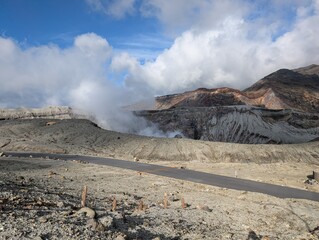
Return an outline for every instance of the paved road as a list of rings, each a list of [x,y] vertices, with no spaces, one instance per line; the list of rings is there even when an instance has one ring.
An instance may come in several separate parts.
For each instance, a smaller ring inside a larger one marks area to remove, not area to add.
[[[298,189],[265,183],[230,177],[207,173],[184,169],[180,169],[176,168],[130,161],[120,160],[107,158],[72,155],[57,154],[35,153],[5,152],[5,156],[20,157],[28,157],[31,155],[35,158],[44,158],[48,157],[53,159],[72,160],[78,160],[85,161],[90,163],[104,165],[126,169],[137,171],[183,180],[199,183],[225,188],[245,191],[256,192],[270,195],[281,198],[293,198],[306,199],[315,201],[319,201],[319,193]]]

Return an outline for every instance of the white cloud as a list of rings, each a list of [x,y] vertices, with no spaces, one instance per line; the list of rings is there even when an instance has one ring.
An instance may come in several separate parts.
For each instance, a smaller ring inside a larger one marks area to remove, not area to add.
[[[86,0],[90,7],[96,11],[102,12],[115,18],[120,19],[126,16],[126,15],[130,15],[134,13],[135,9],[134,4],[135,4],[135,0]]]
[[[155,17],[163,23],[167,28],[172,29],[184,30],[195,29],[207,30],[215,27],[222,23],[225,18],[233,17],[234,18],[244,18],[249,17],[255,20],[263,20],[263,22],[273,23],[274,22],[280,23],[283,19],[297,8],[309,6],[313,0],[261,0],[257,1],[241,0],[226,0],[222,1],[210,0],[190,0],[186,2],[182,0],[163,1],[159,0],[143,0],[140,12],[146,17]],[[269,27],[268,25],[264,27]]]
[[[118,49],[114,51],[127,52],[133,57],[139,60],[144,61],[153,60],[165,49],[170,47],[174,39],[166,39],[163,35],[157,34],[137,34],[128,38],[112,38],[112,41],[116,42],[117,47]]]
[[[248,4],[244,1],[225,0],[221,1],[203,0],[188,0],[187,3],[183,0],[161,1],[163,0],[143,0],[141,8],[141,13],[146,17],[155,17],[163,23],[169,33],[176,34],[189,29],[209,29],[218,25],[224,18],[233,17],[239,17],[244,15],[248,9]]]
[[[252,68],[248,65],[252,63],[251,54],[256,50],[257,42],[248,42],[245,35],[240,29],[244,27],[242,20],[231,19],[227,19],[222,28],[210,31],[206,31],[199,33],[192,31],[187,31],[181,36],[177,38],[171,48],[159,55],[155,62],[149,62],[142,66],[137,67],[136,64],[132,65],[132,60],[128,61],[128,66],[131,73],[127,79],[127,84],[133,85],[139,87],[146,84],[158,94],[163,94],[169,92],[173,92],[200,87],[208,87],[227,86],[240,87],[251,82],[251,79],[256,77],[256,68]]]
[[[111,50],[111,48],[108,43],[105,39],[93,33],[89,33],[87,34],[81,35],[75,38],[74,45],[77,48],[86,56],[90,58],[95,61],[97,61],[105,59],[110,56]]]
[[[267,25],[260,24],[264,21],[249,21],[244,15],[238,14],[231,15],[227,14],[223,17],[213,26],[209,28],[195,27],[186,31],[180,36],[176,38],[174,43],[170,48],[159,55],[155,61],[140,65],[132,64],[132,59],[127,58],[127,68],[130,73],[125,80],[128,86],[147,89],[156,94],[164,94],[184,91],[200,87],[216,87],[227,86],[237,88],[244,88],[266,75],[280,68],[293,68],[319,62],[319,30],[317,26],[319,19],[318,12],[313,13],[319,1],[312,1],[312,4],[296,6],[296,11],[307,8],[306,13],[296,17],[289,31],[274,39],[273,35],[278,26],[268,31]],[[218,9],[228,9],[227,4],[218,7]],[[159,5],[161,1],[148,1]],[[125,58],[120,65],[125,66]],[[275,25],[277,19],[272,19]],[[182,3],[177,0],[173,3]]]
[[[98,98],[102,96],[114,96],[116,86],[106,78],[108,65],[111,58],[111,54],[112,50],[107,41],[94,33],[88,33],[75,38],[74,45],[66,49],[62,49],[55,45],[51,45],[22,49],[19,44],[10,39],[0,37],[0,81],[1,85],[0,92],[0,102],[9,107],[38,107],[53,104],[58,105],[60,104],[71,105],[88,111],[92,106],[102,107],[96,103],[101,100],[101,105],[118,106],[117,104],[106,102]]]

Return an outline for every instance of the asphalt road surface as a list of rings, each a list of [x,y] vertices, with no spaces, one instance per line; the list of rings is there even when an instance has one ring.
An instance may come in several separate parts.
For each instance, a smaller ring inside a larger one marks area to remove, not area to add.
[[[305,199],[315,201],[319,201],[319,193],[299,189],[277,185],[230,177],[207,173],[185,169],[182,169],[151,164],[122,160],[107,158],[85,156],[58,154],[36,153],[4,152],[5,157],[6,156],[29,158],[31,156],[35,158],[45,158],[67,160],[78,160],[90,163],[104,165],[147,173],[162,176],[183,180],[204,184],[225,188],[246,191],[262,193],[281,198],[292,198]]]

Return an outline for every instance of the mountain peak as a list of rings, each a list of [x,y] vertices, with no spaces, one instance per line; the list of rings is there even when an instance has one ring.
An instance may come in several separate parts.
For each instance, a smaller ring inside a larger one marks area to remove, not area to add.
[[[195,90],[182,93],[158,97],[156,99],[156,109],[164,109],[180,107],[204,107],[221,106],[242,105],[261,106],[270,109],[293,109],[308,112],[319,112],[319,65],[314,64],[309,66],[292,70],[286,69],[281,69],[268,75],[243,91],[225,87],[212,89],[203,88],[199,88]]]
[[[309,65],[309,66],[296,69],[294,69],[291,71],[297,72],[304,75],[318,75],[319,77],[319,65],[313,64],[311,65]]]

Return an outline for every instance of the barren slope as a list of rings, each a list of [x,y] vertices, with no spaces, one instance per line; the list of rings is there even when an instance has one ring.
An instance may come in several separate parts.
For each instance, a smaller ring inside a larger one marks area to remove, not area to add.
[[[198,88],[200,89],[179,94],[168,95],[156,97],[156,105],[155,109],[160,110],[181,107],[205,107],[218,106],[241,105],[245,105],[245,102],[241,101],[242,93],[238,90],[233,89],[229,88],[220,88],[214,89]]]
[[[263,105],[267,108],[284,109],[294,109],[306,112],[310,112],[319,113],[319,66],[313,64],[312,66],[295,70],[282,69],[265,77],[243,92],[250,98],[260,98],[259,104]],[[273,95],[270,97],[266,95]]]
[[[33,151],[60,153],[66,153],[112,157],[123,159],[132,159],[135,157],[149,161],[190,161],[195,160],[207,162],[253,162],[258,163],[281,162],[301,162],[318,163],[319,159],[319,142],[313,142],[305,144],[281,145],[249,145],[198,141],[183,139],[165,139],[144,137],[108,131],[99,128],[90,121],[74,119],[68,120],[55,120],[57,124],[46,126],[47,122],[53,120],[37,119],[31,120],[20,120],[0,121],[0,150]]]
[[[241,143],[247,144],[274,143],[280,144],[283,143],[302,143],[311,141],[319,137],[319,114],[311,114],[289,110],[269,110],[260,108],[245,106],[222,106],[218,107],[176,108],[165,110],[141,111],[136,114],[143,117],[152,122],[157,124],[160,129],[165,132],[170,132],[179,131],[187,138],[211,141]]]
[[[15,159],[8,157],[0,157],[0,238],[11,239],[161,239],[269,239],[273,240],[280,239],[318,239],[319,231],[317,231],[319,206],[317,202],[297,199],[280,199],[261,194],[225,189],[166,178],[144,173],[73,161],[41,159]],[[318,184],[312,185],[304,183],[306,176],[319,166],[319,142],[294,145],[250,145],[208,142],[183,139],[166,139],[150,138],[118,133],[104,130],[87,120],[70,119],[66,120],[40,119],[0,121],[0,151],[28,151],[106,156],[132,160],[136,157],[143,162],[155,162],[177,167],[181,166],[197,170],[238,177],[319,191]],[[84,185],[88,186],[87,205],[96,211],[97,215],[94,221],[88,217],[76,213],[80,208],[80,200],[81,190]],[[168,196],[169,208],[163,208],[163,198],[165,192]],[[110,211],[114,197],[118,200],[116,211]],[[188,203],[185,209],[181,208],[181,197]],[[138,210],[142,200],[145,208]]]

